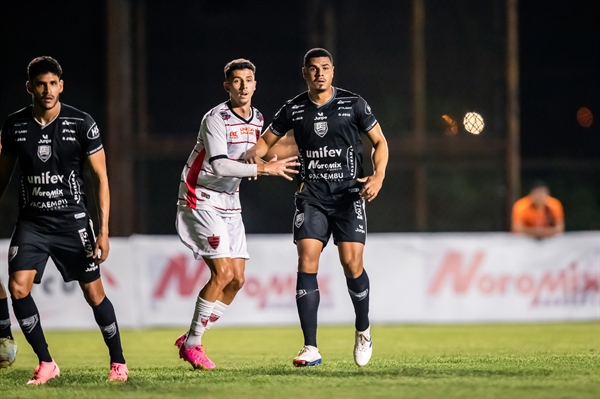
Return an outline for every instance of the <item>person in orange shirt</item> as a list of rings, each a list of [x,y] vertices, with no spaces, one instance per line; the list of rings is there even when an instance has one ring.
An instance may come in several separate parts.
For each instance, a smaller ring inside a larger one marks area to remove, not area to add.
[[[540,239],[546,238],[564,232],[564,217],[562,204],[558,199],[554,198],[549,195],[549,190],[545,183],[538,181],[533,185],[529,195],[517,201],[513,206],[512,219],[512,232],[526,234],[534,237]]]

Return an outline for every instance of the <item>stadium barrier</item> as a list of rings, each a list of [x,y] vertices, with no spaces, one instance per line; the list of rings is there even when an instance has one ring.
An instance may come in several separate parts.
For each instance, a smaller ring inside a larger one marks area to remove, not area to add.
[[[426,323],[600,320],[600,231],[569,233],[542,241],[504,233],[371,234],[365,250],[365,266],[371,281],[371,319],[373,323]],[[193,311],[196,296],[210,274],[205,262],[195,260],[191,253],[175,236],[133,236],[129,238],[112,238],[110,258],[101,266],[106,291],[116,309],[120,325],[124,327],[187,326]],[[289,235],[249,235],[248,246],[251,257],[246,266],[246,284],[218,325],[298,325],[298,317],[295,309],[296,251]],[[70,329],[97,328],[92,314],[75,282],[65,283],[50,260],[41,284],[34,287],[33,293],[45,329]],[[321,298],[319,324],[353,323],[353,311],[335,246],[330,242],[322,254],[319,276]],[[7,283],[7,259],[9,240],[0,240],[0,277]]]

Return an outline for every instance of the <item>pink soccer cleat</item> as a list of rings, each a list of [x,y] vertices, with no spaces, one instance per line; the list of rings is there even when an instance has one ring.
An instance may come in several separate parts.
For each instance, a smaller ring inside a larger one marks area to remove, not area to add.
[[[109,377],[109,381],[127,381],[128,377],[128,369],[126,364],[117,363],[113,362],[110,367]]]
[[[194,369],[213,369],[217,366],[206,356],[205,351],[202,345],[198,345],[193,347],[187,348],[182,344],[180,347],[179,354],[180,358],[188,362],[192,365]]]
[[[182,335],[176,340],[174,345],[178,348],[180,348],[184,345],[185,341],[187,338],[188,332],[187,332]]]
[[[31,379],[26,383],[29,384],[36,385],[45,384],[47,381],[60,375],[60,371],[58,365],[53,361],[49,362],[42,362],[35,368],[34,373]]]

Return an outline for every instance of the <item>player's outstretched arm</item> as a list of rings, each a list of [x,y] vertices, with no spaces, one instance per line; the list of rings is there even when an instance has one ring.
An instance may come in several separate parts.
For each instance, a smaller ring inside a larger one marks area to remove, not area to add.
[[[2,198],[10,181],[16,165],[17,161],[17,157],[8,156],[0,151],[0,199]]]
[[[258,164],[262,163],[262,159],[267,153],[283,136],[279,136],[274,134],[270,128],[267,128],[263,134],[259,138],[257,142],[253,147],[248,150],[244,156],[244,161],[247,163],[251,163]]]
[[[89,161],[92,171],[92,175],[95,185],[95,191],[100,224],[99,231],[94,250],[94,258],[98,263],[102,263],[107,259],[110,249],[108,236],[109,232],[110,194],[107,174],[105,153],[103,149],[87,157]]]
[[[372,158],[373,166],[373,175],[357,179],[360,182],[364,182],[365,184],[360,193],[361,197],[370,202],[371,201],[376,198],[382,186],[389,157],[389,152],[387,142],[378,123],[366,134],[373,146]]]

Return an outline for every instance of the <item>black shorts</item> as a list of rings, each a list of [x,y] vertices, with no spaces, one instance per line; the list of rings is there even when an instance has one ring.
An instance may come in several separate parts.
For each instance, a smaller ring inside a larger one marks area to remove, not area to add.
[[[9,273],[24,270],[36,270],[37,272],[34,282],[40,284],[49,256],[52,259],[63,278],[65,282],[76,280],[83,283],[88,283],[94,281],[100,277],[99,265],[93,260],[93,251],[95,243],[95,237],[91,220],[86,216],[73,225],[68,230],[61,232],[46,232],[36,223],[20,220],[16,224],[11,241],[9,251]]]
[[[303,239],[310,238],[320,240],[325,247],[331,235],[333,235],[334,243],[343,242],[358,242],[364,244],[366,240],[367,223],[364,200],[360,199],[353,201],[332,205],[321,204],[305,199],[295,198],[296,209],[293,226],[294,242]]]

